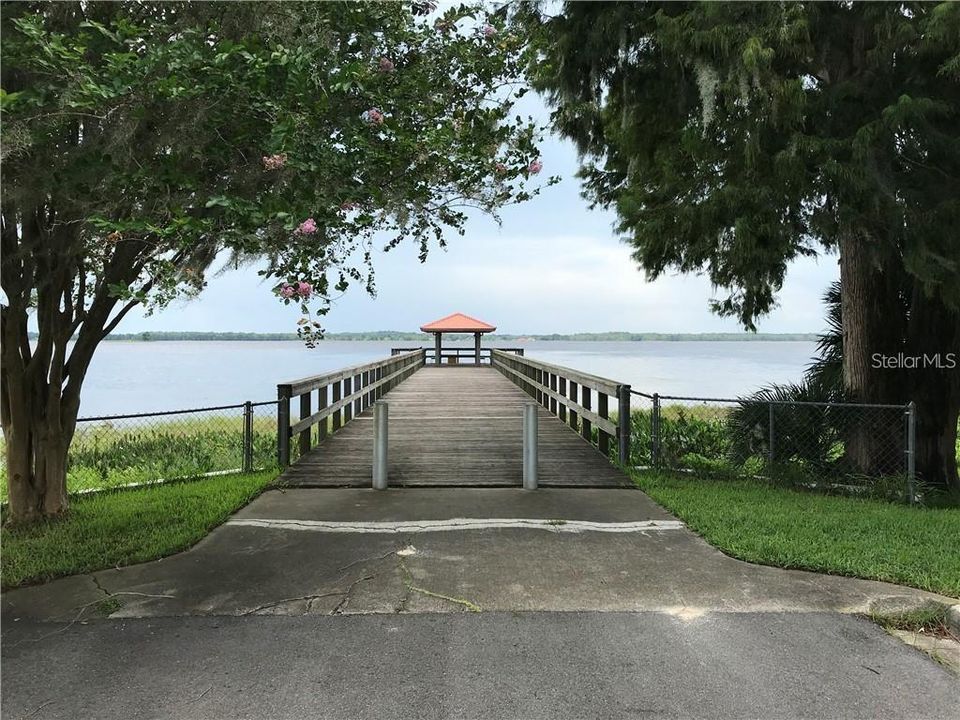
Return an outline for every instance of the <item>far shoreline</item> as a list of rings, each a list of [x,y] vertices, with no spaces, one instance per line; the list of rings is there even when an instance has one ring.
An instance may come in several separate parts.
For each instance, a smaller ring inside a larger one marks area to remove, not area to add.
[[[807,342],[820,340],[820,336],[815,333],[648,333],[602,332],[597,333],[545,334],[492,334],[485,336],[485,342],[512,342],[516,343],[551,342]],[[107,336],[104,341],[113,342],[214,342],[301,341],[295,333],[185,332],[164,332],[120,333]],[[394,331],[371,331],[364,332],[327,333],[323,340],[330,341],[418,343],[432,346],[434,341],[432,335]],[[444,342],[472,341],[472,335],[444,335]]]

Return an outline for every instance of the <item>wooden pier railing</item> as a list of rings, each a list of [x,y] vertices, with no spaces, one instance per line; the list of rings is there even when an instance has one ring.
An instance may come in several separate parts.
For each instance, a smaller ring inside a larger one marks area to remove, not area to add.
[[[303,378],[278,385],[278,460],[282,468],[290,465],[290,445],[294,435],[299,435],[299,450],[301,455],[310,450],[312,443],[312,428],[318,424],[318,439],[323,440],[329,432],[335,432],[424,364],[426,352],[422,349],[414,349],[383,360],[351,367],[320,375]],[[299,420],[291,423],[291,402],[292,398],[299,398]],[[313,396],[315,390],[317,397],[317,410],[313,412]]]
[[[628,464],[630,449],[630,385],[506,352],[500,349],[491,349],[492,365],[533,397],[545,408],[579,432],[586,441],[593,443],[593,427],[597,429],[597,447],[602,454],[609,457],[611,439],[617,443],[617,456],[621,464]],[[616,424],[609,418],[610,398],[616,403],[617,413]]]
[[[494,349],[520,356],[524,356],[524,348],[494,348],[484,347],[480,348],[480,356],[478,361],[475,347],[441,347],[441,365],[448,366],[454,366],[462,364],[473,365],[492,365],[492,356],[491,351]],[[425,363],[429,365],[437,365],[436,358],[436,351],[434,347],[403,347],[391,349],[391,354],[396,355],[422,349],[425,353]]]

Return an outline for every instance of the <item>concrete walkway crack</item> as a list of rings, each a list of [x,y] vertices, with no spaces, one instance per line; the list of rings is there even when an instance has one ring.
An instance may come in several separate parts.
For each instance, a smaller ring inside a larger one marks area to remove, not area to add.
[[[377,575],[370,575],[361,577],[354,581],[353,581],[344,594],[344,596],[340,603],[331,611],[330,615],[337,615],[342,614],[342,610],[350,600],[353,591],[359,583],[375,578]]]
[[[90,574],[89,576],[96,588],[102,592],[108,597],[112,596],[112,593],[109,591],[100,583],[98,578],[94,574]]]
[[[331,597],[344,595],[346,591],[331,591],[331,592],[307,595],[285,598],[267,603],[258,606],[240,613],[241,617],[253,615],[268,609],[293,602],[302,601],[308,601],[306,611],[302,614],[307,614],[312,607],[312,603],[317,600],[326,597]]]
[[[361,563],[372,562],[382,560],[396,554],[397,550],[395,549],[379,556],[375,556],[357,559],[338,569],[341,572]]]
[[[398,561],[403,577],[404,585],[408,592],[415,592],[430,597],[446,601],[463,607],[470,612],[481,612],[482,608],[478,605],[464,598],[458,598],[439,593],[414,585],[412,575],[401,557]],[[404,610],[409,594],[403,598],[402,603]]]

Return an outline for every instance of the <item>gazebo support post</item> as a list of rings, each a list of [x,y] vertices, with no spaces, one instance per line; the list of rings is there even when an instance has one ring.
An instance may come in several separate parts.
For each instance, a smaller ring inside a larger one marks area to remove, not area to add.
[[[475,362],[478,367],[481,363],[481,333],[479,332],[474,333],[475,343]]]
[[[442,333],[438,332],[435,335],[435,362],[438,366],[442,364],[442,358],[441,354],[442,350]]]

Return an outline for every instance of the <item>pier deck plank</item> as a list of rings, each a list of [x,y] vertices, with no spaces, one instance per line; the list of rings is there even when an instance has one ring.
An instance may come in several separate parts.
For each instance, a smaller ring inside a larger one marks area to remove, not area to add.
[[[423,367],[383,397],[389,404],[388,482],[393,486],[521,486],[522,406],[532,398],[493,368],[447,368]],[[370,487],[372,474],[373,424],[371,407],[311,450],[284,471],[278,482],[291,487]],[[539,409],[539,484],[546,486],[619,487],[630,485],[629,479],[573,430],[543,408]]]

